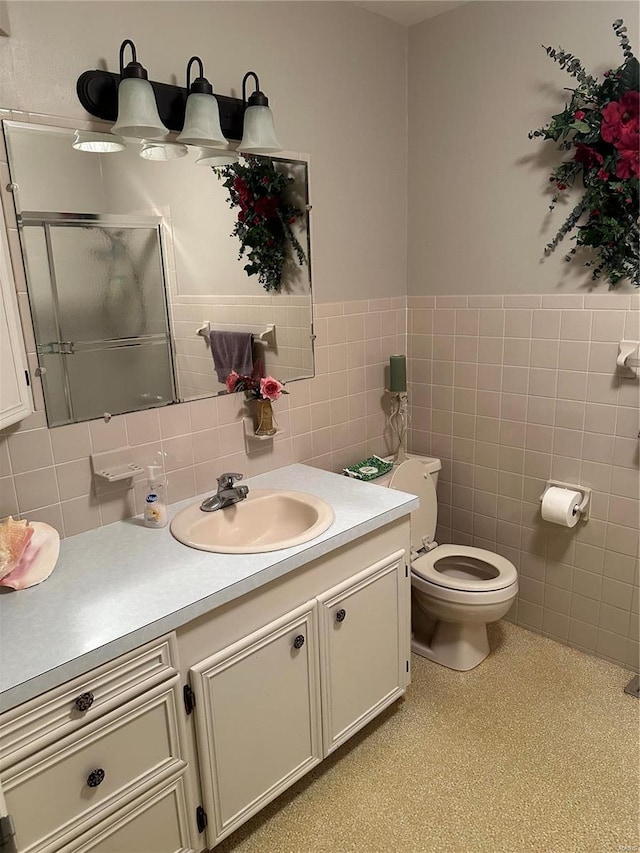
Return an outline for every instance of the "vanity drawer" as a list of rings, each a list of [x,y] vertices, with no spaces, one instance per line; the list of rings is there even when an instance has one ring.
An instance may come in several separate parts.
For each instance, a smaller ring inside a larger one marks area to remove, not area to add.
[[[3,714],[0,718],[0,770],[12,765],[36,751],[65,736],[123,704],[135,696],[175,675],[177,670],[177,651],[175,635],[172,634],[147,644],[64,684]]]
[[[189,837],[186,799],[182,777],[178,777],[158,790],[154,789],[118,812],[110,819],[98,824],[69,844],[59,849],[58,853],[140,853],[192,853]]]
[[[142,791],[182,772],[186,766],[177,710],[179,699],[178,675],[169,682],[156,687],[119,709],[106,715],[5,771],[3,775],[3,787],[8,811],[14,819],[19,852],[24,853],[56,849],[87,829],[89,823],[101,820],[139,796]]]

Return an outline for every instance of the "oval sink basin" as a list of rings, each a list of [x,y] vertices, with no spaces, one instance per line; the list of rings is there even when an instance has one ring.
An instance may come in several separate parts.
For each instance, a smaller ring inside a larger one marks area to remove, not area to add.
[[[333,523],[334,515],[331,506],[322,499],[307,493],[285,490],[251,489],[247,497],[238,503],[213,512],[202,512],[199,502],[180,511],[171,522],[170,529],[173,536],[184,544],[197,549],[220,553],[258,553],[287,548],[307,542],[324,532]]]

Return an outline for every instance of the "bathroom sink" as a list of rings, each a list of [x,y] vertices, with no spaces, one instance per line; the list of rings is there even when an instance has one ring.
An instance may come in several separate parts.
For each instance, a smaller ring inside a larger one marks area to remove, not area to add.
[[[170,529],[174,537],[184,544],[197,549],[220,553],[258,553],[282,549],[305,543],[327,530],[334,520],[333,510],[324,500],[308,493],[286,490],[252,489],[244,500],[214,512],[203,512],[198,502],[180,511],[171,522]]]

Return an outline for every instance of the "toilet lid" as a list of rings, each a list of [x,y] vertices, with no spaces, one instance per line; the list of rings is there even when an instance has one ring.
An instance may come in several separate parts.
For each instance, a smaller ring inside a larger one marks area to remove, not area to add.
[[[451,589],[471,591],[492,591],[506,588],[517,581],[517,571],[511,562],[498,554],[482,549],[468,546],[444,544],[439,546],[412,562],[412,571],[420,577],[436,585]]]
[[[436,491],[433,480],[425,464],[418,459],[408,459],[399,465],[392,475],[389,487],[400,491],[419,496],[420,506],[411,513],[410,527],[411,531],[411,550],[416,552],[423,548],[425,544],[434,541],[437,519],[437,502]]]

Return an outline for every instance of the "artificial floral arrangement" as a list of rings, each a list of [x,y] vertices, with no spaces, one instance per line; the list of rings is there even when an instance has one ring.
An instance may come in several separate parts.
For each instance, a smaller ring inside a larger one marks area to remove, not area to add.
[[[597,258],[585,261],[585,266],[592,267],[592,279],[597,281],[604,273],[612,287],[625,277],[640,287],[639,265],[638,190],[640,173],[639,154],[639,64],[632,52],[623,22],[620,18],[612,24],[625,60],[618,68],[606,71],[602,82],[587,74],[579,59],[561,49],[545,48],[548,56],[577,80],[569,104],[544,127],[529,133],[529,139],[538,137],[559,142],[558,150],[573,152],[573,156],[556,167],[548,180],[556,184],[550,208],[554,208],[558,200],[580,181],[585,192],[544,252],[550,254],[574,228],[577,232],[573,238],[576,244],[564,258],[570,262],[580,246],[592,249]]]
[[[288,394],[282,383],[270,376],[266,377],[260,377],[253,375],[239,375],[236,371],[231,371],[225,381],[226,386],[229,393],[244,391],[247,399],[252,399],[272,402],[276,400],[283,394]]]
[[[214,169],[229,193],[228,202],[231,208],[240,207],[231,237],[236,235],[240,241],[239,260],[247,253],[249,262],[243,267],[249,276],[256,275],[266,291],[279,291],[282,283],[282,271],[288,256],[290,245],[300,265],[305,263],[306,257],[303,249],[292,230],[292,225],[303,217],[303,211],[285,198],[285,191],[295,180],[278,171],[270,159],[254,155],[244,155],[245,162]]]

